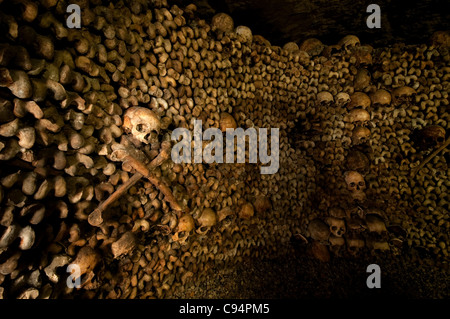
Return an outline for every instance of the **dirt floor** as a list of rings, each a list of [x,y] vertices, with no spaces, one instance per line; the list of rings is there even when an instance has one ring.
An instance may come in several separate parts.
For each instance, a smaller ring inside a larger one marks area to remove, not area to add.
[[[215,269],[208,275],[206,280],[194,283],[182,293],[173,297],[178,298],[281,299],[338,298],[402,298],[425,299],[438,299],[450,297],[450,274],[448,264],[437,262],[430,256],[419,257],[417,253],[406,253],[395,257],[391,254],[381,253],[362,256],[352,259],[334,258],[328,263],[321,262],[299,251],[295,253],[263,260],[253,260],[249,258],[245,258],[242,263],[233,268],[227,269]],[[379,264],[381,271],[381,289],[369,289],[366,284],[367,277],[371,274],[366,272],[367,266],[374,263]]]

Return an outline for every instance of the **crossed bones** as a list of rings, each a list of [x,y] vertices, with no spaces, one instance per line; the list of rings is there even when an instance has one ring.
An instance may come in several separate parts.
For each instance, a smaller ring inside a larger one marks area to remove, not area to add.
[[[114,161],[121,161],[127,164],[136,170],[135,174],[123,184],[94,210],[88,217],[88,222],[94,226],[100,226],[103,222],[103,213],[107,207],[121,197],[126,191],[143,177],[145,177],[157,188],[164,194],[165,200],[169,203],[171,208],[177,212],[186,211],[187,208],[182,208],[178,203],[169,187],[162,181],[153,174],[153,169],[161,165],[164,161],[168,159],[170,155],[170,142],[162,142],[161,145],[162,151],[147,165],[137,158],[139,158],[139,151],[133,147],[128,145],[116,144],[110,157]]]

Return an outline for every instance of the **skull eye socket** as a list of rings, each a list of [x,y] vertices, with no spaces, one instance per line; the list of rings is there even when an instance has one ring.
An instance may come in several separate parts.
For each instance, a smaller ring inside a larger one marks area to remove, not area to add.
[[[332,231],[336,231],[337,229],[337,227],[336,226],[332,226],[331,229]]]
[[[364,186],[366,184],[362,181],[361,181],[357,184],[360,186]]]
[[[349,184],[352,188],[356,186],[357,185],[353,182],[352,182]]]
[[[187,237],[185,236],[188,234],[184,231],[180,232],[179,231],[178,237],[181,238]]]
[[[140,124],[136,125],[136,130],[139,132],[144,132],[146,130],[146,126],[143,124]]]
[[[438,143],[443,143],[444,142],[444,138],[442,137],[438,137],[437,140]]]

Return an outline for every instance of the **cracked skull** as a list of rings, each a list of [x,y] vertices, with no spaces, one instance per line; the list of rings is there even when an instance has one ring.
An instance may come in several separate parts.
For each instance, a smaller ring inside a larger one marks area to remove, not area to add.
[[[130,107],[125,113],[123,123],[123,127],[125,132],[132,135],[134,138],[143,143],[148,144],[150,137],[151,133],[159,134],[161,128],[161,124],[159,118],[154,112],[149,109],[142,107]]]

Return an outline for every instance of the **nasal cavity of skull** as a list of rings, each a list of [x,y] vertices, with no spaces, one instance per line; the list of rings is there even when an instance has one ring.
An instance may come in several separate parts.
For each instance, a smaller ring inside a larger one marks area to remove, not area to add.
[[[338,231],[338,227],[337,226],[333,226],[332,225],[331,230],[334,232]]]
[[[137,132],[145,134],[143,137],[144,140],[149,140],[151,136],[152,131],[149,129],[148,125],[141,123],[136,125],[136,130]]]
[[[342,236],[342,232],[341,228],[336,227],[338,226],[333,225],[332,227],[331,225],[331,232],[337,236],[339,237]]]

